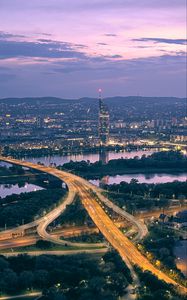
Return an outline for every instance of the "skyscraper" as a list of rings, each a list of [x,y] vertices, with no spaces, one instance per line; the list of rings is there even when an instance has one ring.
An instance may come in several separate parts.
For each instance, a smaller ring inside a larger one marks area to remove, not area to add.
[[[101,89],[99,89],[99,131],[100,145],[103,146],[107,146],[109,139],[109,114],[107,106],[104,103],[101,96]]]

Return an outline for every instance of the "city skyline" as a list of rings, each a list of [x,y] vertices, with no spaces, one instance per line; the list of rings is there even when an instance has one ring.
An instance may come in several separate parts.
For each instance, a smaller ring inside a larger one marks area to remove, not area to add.
[[[117,95],[168,96],[186,97],[186,76],[185,63],[186,55],[185,0],[161,1],[153,1],[143,0],[139,2],[135,1],[101,1],[95,0],[90,3],[84,0],[72,1],[62,1],[42,0],[29,3],[22,0],[2,0],[0,6],[0,97],[49,96],[56,96],[64,98],[77,98],[85,96],[95,96],[98,87],[102,85],[104,97]]]

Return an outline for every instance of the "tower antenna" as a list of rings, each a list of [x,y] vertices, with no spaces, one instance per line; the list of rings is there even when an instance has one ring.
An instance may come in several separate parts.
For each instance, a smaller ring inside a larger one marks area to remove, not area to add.
[[[101,99],[102,89],[100,87],[98,91],[99,95],[99,99]]]

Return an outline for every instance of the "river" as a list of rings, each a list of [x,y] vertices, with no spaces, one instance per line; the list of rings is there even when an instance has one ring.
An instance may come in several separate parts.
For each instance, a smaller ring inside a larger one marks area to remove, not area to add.
[[[128,151],[113,152],[115,151],[104,152],[100,154],[98,153],[89,153],[66,155],[62,156],[58,155],[38,157],[28,157],[24,159],[35,163],[40,162],[46,165],[51,165],[49,164],[54,163],[58,166],[71,161],[81,161],[83,160],[93,162],[91,163],[101,160],[105,162],[112,159],[127,158],[127,159],[136,157],[134,156],[140,157],[143,155],[148,156],[159,149],[148,149],[143,150],[126,152]],[[132,178],[136,179],[141,183],[162,183],[171,182],[175,180],[181,181],[185,181],[187,178],[187,173],[179,174],[166,174],[162,173],[158,174],[144,174],[138,173],[140,174],[128,174],[112,176],[106,176],[101,179],[95,180],[91,180],[91,182],[98,186],[104,184],[102,183],[109,184],[119,183],[122,181],[130,182]],[[41,188],[35,185],[31,184],[25,183],[25,185],[21,187],[17,185],[0,185],[0,196],[3,197],[13,194],[19,194],[23,192],[29,192],[41,189]],[[0,162],[0,165],[6,165],[6,163]]]
[[[92,163],[101,160],[105,163],[112,159],[127,158],[127,159],[132,158],[136,156],[140,157],[143,155],[147,155],[145,156],[151,155],[154,151],[155,153],[156,149],[151,149],[153,150],[149,150],[131,151],[130,152],[124,151],[116,152],[112,151],[99,153],[90,153],[74,154],[61,156],[59,155],[47,156],[30,158],[30,156],[24,159],[33,162],[40,162],[46,165],[48,165],[51,163],[55,163],[58,167],[58,165],[62,165],[72,160],[73,161],[80,161],[84,160],[85,161],[89,161]]]
[[[36,191],[44,189],[43,188],[33,184],[27,183],[25,183],[20,185],[16,184],[0,184],[0,197],[3,198],[10,195],[15,194],[20,195],[18,194],[29,192]]]
[[[179,181],[186,181],[187,179],[187,173],[173,174],[157,173],[159,174],[153,173],[155,174],[143,174],[140,173],[136,174],[128,174],[112,176],[104,176],[102,179],[90,180],[93,184],[99,186],[103,184],[118,184],[123,181],[130,183],[130,182],[132,178],[137,179],[139,183],[148,183],[148,184],[152,183],[156,184],[159,183],[163,183],[172,182],[176,180]]]

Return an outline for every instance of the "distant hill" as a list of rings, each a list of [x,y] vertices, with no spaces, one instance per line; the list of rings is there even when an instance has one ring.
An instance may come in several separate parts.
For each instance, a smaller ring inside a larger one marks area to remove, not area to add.
[[[112,97],[104,98],[108,105],[117,105],[115,104],[122,105],[145,104],[151,104],[149,103],[156,104],[170,104],[178,103],[185,104],[186,100],[186,98],[169,97],[149,97],[131,96],[125,97],[119,96],[115,96],[117,97]],[[54,97],[28,97],[24,98],[6,98],[0,99],[0,103],[15,104],[13,105],[26,103],[31,104],[38,104],[38,105],[46,103],[47,104],[67,104],[71,102],[72,103],[88,103],[92,104],[98,100],[97,98],[93,98],[85,97],[78,99],[66,99]]]
[[[54,97],[27,97],[23,98],[6,98],[0,99],[0,103],[17,104],[27,103],[30,104],[41,104],[45,102],[45,103],[58,104],[59,102],[63,103],[62,102],[66,103],[72,101],[80,101],[77,99],[65,99]]]

